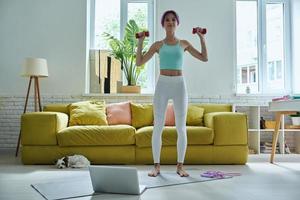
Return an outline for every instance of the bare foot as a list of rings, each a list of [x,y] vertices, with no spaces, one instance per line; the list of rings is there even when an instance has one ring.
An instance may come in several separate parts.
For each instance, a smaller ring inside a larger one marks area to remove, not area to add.
[[[160,174],[160,164],[156,163],[154,164],[154,168],[150,173],[149,171],[148,176],[153,177],[155,177]]]
[[[187,177],[190,175],[184,170],[183,169],[183,164],[182,163],[178,163],[177,166],[177,171],[176,171],[179,176],[183,177]]]

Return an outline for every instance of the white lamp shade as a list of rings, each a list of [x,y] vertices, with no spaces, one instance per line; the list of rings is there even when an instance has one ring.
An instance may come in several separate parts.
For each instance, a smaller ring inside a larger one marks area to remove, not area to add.
[[[22,76],[31,76],[44,77],[48,77],[48,73],[47,60],[42,58],[26,58],[23,64],[23,67]]]

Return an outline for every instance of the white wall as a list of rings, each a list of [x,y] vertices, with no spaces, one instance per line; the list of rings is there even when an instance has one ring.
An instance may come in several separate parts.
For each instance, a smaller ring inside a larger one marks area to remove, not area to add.
[[[292,28],[292,52],[293,74],[292,73],[293,81],[293,92],[296,94],[300,94],[300,80],[299,76],[300,72],[300,37],[299,39],[300,31],[300,1],[298,0],[291,0],[291,8],[292,18],[291,22]]]
[[[48,62],[49,73],[49,77],[41,80],[40,83],[42,94],[84,94],[85,82],[86,44],[86,0],[0,0],[0,94],[11,95],[22,94],[24,96],[27,88],[28,79],[19,76],[21,71],[21,65],[25,57],[39,57],[46,58]]]
[[[174,9],[178,13],[180,20],[180,24],[177,30],[177,36],[182,39],[185,39],[192,43],[193,46],[200,49],[200,42],[198,36],[192,35],[192,28],[196,26],[206,27],[208,31],[206,38],[206,42],[208,51],[208,62],[205,63],[195,59],[187,53],[186,53],[184,65],[184,72],[187,84],[188,91],[190,96],[209,95],[230,95],[233,93],[234,79],[234,61],[233,57],[234,43],[234,7],[233,0],[183,0],[157,0],[157,25],[156,27],[158,40],[163,38],[165,33],[160,24],[160,19],[163,12],[170,9]]]

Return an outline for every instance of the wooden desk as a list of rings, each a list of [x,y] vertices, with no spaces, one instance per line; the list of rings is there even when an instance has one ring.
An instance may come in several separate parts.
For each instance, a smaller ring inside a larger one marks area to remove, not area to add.
[[[272,144],[272,149],[270,161],[272,164],[274,161],[274,156],[275,154],[278,137],[280,124],[283,117],[283,115],[287,114],[288,115],[295,114],[300,111],[300,100],[290,100],[286,101],[278,101],[270,102],[269,105],[269,111],[271,112],[275,112],[275,118],[276,122],[273,135]]]

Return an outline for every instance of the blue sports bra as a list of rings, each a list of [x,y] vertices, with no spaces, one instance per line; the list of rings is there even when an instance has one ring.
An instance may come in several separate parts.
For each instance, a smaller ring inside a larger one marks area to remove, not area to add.
[[[183,55],[184,51],[180,44],[180,43],[179,39],[178,42],[174,45],[169,45],[164,42],[163,43],[163,44],[159,50],[160,69],[177,70],[182,70],[183,60]]]

